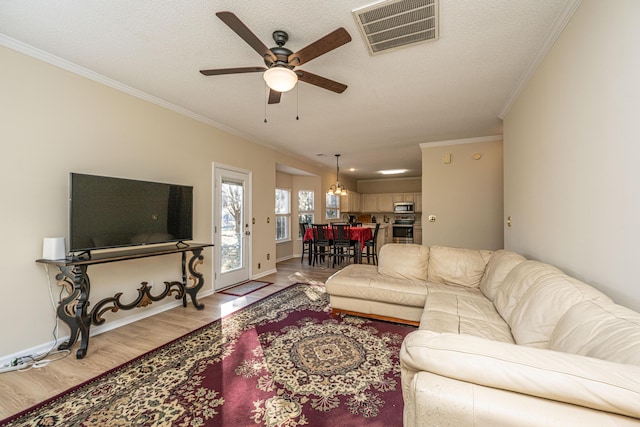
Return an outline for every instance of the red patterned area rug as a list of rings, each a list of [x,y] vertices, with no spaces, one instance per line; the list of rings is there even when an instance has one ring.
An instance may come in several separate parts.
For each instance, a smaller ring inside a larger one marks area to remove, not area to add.
[[[208,325],[100,376],[78,387],[0,423],[7,426],[265,426],[269,427],[324,426],[401,426],[403,407],[398,356],[402,340],[414,327],[347,316],[335,318],[331,317],[327,294],[321,285],[296,284]]]

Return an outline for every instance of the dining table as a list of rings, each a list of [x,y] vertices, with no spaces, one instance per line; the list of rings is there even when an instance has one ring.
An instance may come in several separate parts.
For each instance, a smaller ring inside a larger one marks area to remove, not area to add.
[[[373,237],[372,229],[368,227],[354,226],[349,227],[350,235],[350,239],[359,242],[355,246],[355,263],[362,263],[362,253],[365,246],[365,242],[372,239]],[[313,228],[309,227],[305,232],[303,240],[305,242],[313,240]],[[330,224],[327,224],[326,228],[329,239],[333,239],[333,231]]]

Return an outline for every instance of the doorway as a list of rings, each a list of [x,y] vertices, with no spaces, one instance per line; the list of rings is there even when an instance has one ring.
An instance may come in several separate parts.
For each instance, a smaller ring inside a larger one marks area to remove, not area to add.
[[[214,164],[213,203],[214,222],[213,226],[214,256],[214,290],[219,290],[250,279],[251,274],[250,268],[251,256],[251,193],[251,172],[220,164]]]

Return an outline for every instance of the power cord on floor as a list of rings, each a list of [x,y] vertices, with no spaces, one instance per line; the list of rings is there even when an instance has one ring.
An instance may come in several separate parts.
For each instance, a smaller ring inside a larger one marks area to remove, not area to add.
[[[17,357],[13,359],[8,363],[0,367],[0,373],[15,371],[23,372],[35,368],[41,368],[46,366],[50,363],[54,362],[63,358],[70,354],[70,350],[65,350],[53,351],[58,342],[59,320],[56,313],[57,307],[52,290],[52,285],[47,264],[43,264],[48,286],[51,301],[54,312],[54,327],[52,332],[53,338],[53,343],[50,349],[44,353],[37,355],[29,355]],[[62,294],[64,291],[64,286],[61,286],[60,293],[58,297],[60,302],[62,299]],[[55,356],[60,355],[59,357],[49,358],[49,356]]]
[[[0,368],[0,373],[11,372],[13,371],[24,372],[34,368],[41,368],[46,366],[50,363],[60,360],[66,357],[70,354],[70,350],[59,350],[61,351],[50,352],[52,351],[35,356],[28,355],[15,358],[9,363],[1,367]],[[56,357],[48,357],[50,356],[58,356]]]

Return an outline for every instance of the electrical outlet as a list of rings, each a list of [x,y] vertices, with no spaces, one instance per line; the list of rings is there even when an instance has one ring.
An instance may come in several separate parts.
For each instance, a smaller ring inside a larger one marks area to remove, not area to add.
[[[267,260],[270,260],[270,254],[268,253],[266,257]]]
[[[261,267],[261,263],[258,263],[258,269],[262,268]]]

